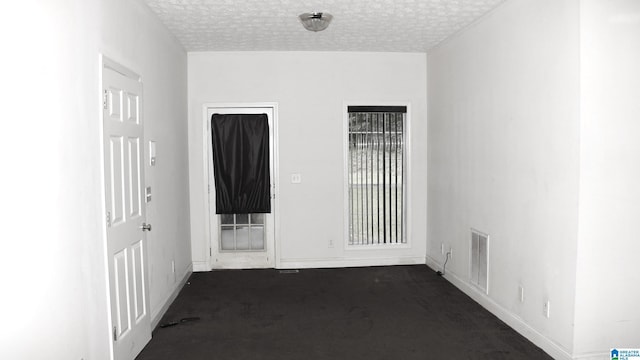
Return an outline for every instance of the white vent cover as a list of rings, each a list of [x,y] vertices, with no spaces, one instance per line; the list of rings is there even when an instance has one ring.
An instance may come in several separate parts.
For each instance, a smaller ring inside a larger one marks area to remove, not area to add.
[[[472,229],[471,232],[471,283],[484,291],[484,293],[488,293],[488,255],[489,251],[488,246],[489,235],[485,234]]]

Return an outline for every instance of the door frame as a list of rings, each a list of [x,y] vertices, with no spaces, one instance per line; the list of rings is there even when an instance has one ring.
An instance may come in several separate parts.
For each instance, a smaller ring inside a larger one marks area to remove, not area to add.
[[[279,200],[279,160],[278,121],[278,103],[274,102],[256,102],[254,103],[207,103],[203,104],[202,126],[203,162],[203,190],[206,195],[205,218],[205,232],[208,236],[208,251],[205,255],[210,270],[214,269],[213,252],[214,245],[215,247],[213,232],[217,232],[216,224],[212,223],[212,213],[210,203],[210,196],[209,189],[214,189],[214,184],[209,184],[209,175],[210,161],[208,139],[209,139],[208,114],[209,110],[219,108],[231,109],[236,108],[271,108],[273,113],[272,128],[270,132],[273,151],[273,162],[271,166],[273,170],[272,187],[273,205],[272,209],[273,223],[274,268],[279,268],[281,255],[280,242]]]
[[[105,154],[104,137],[104,120],[103,97],[104,79],[103,75],[105,70],[112,70],[138,82],[142,82],[142,77],[132,70],[103,54],[99,54],[99,68],[98,109],[100,125],[99,127],[100,159],[101,164],[100,169],[100,192],[101,216],[100,221],[102,225],[102,241],[103,261],[102,265],[104,272],[104,282],[106,298],[105,309],[107,318],[105,330],[109,353],[109,359],[113,360],[115,355],[113,337],[112,331],[113,327],[113,317],[111,311],[111,296],[109,264],[110,260],[109,256],[108,245],[107,223],[105,167],[104,154]],[[143,140],[141,148],[143,152],[143,163],[142,170],[146,171],[146,158],[147,154],[144,150],[144,119],[143,122]],[[147,257],[144,266],[147,267],[147,274],[149,269],[148,253],[146,253]],[[149,299],[149,287],[145,286],[146,299]],[[149,334],[151,337],[151,329],[149,329]],[[146,202],[141,205],[146,207]],[[143,119],[143,113],[139,114]],[[145,181],[147,175],[145,171]],[[143,93],[139,94],[142,98]],[[150,309],[147,309],[149,312],[150,317]]]

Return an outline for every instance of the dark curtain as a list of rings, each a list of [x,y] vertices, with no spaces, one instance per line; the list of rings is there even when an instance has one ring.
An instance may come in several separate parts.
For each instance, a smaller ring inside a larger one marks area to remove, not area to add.
[[[270,195],[269,132],[268,118],[266,114],[213,114],[211,120],[214,172],[216,196],[216,214],[271,213]]]

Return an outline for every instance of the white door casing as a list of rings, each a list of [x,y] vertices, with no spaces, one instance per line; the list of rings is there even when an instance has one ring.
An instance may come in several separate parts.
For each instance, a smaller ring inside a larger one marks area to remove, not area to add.
[[[103,108],[103,128],[104,164],[106,231],[111,319],[111,332],[113,348],[113,358],[117,360],[134,359],[151,338],[148,286],[147,246],[145,233],[142,228],[146,221],[146,205],[144,199],[144,145],[142,117],[142,84],[137,77],[115,65],[109,66],[106,61],[102,72]]]
[[[210,262],[212,268],[274,268],[277,263],[276,231],[277,201],[276,191],[277,163],[276,120],[277,116],[277,108],[275,104],[228,104],[222,105],[206,104],[204,110],[204,127],[205,155],[208,198],[208,205],[207,210],[209,230]],[[216,114],[267,114],[269,126],[270,169],[271,187],[271,214],[265,214],[265,251],[244,251],[234,252],[222,251],[220,243],[220,216],[215,213],[215,184],[212,158],[213,160],[211,129],[211,115]]]

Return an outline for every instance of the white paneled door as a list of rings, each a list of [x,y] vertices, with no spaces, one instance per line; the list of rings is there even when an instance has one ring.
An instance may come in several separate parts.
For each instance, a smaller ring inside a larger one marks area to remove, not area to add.
[[[143,128],[141,116],[141,98],[142,84],[137,78],[104,66],[103,71],[103,103],[104,157],[107,243],[112,327],[113,355],[116,360],[134,359],[151,338],[148,290],[147,255],[146,232],[152,229],[146,222],[144,195],[144,163]]]

